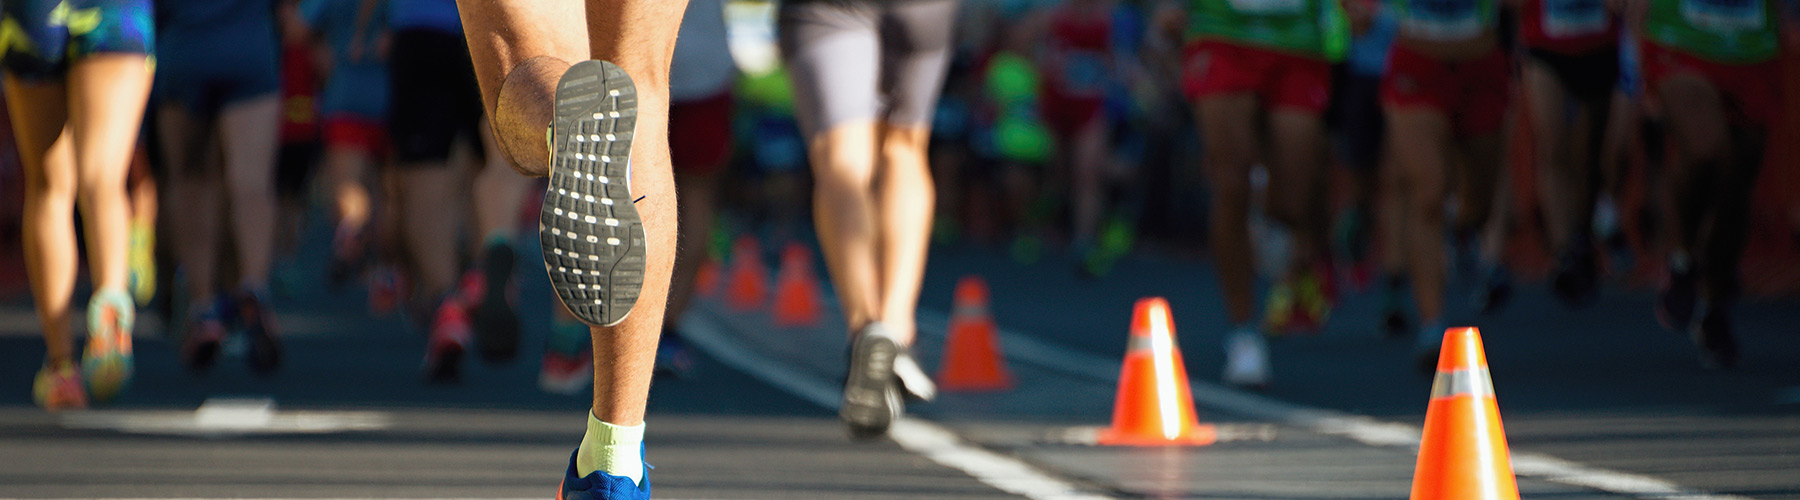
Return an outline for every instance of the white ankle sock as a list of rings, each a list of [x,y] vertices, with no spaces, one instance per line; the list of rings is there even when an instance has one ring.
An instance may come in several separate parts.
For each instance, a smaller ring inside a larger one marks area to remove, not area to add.
[[[597,470],[612,475],[631,479],[634,484],[642,485],[644,473],[641,445],[646,425],[641,423],[634,426],[620,426],[601,421],[589,411],[586,432],[577,453],[576,464],[577,474],[584,477]]]

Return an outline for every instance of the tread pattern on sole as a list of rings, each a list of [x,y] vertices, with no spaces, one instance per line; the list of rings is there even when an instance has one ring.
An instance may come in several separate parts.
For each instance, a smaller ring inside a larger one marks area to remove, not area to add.
[[[575,317],[591,325],[612,326],[624,320],[636,303],[642,287],[646,263],[645,233],[629,187],[630,156],[637,115],[637,99],[632,81],[618,66],[602,61],[584,61],[571,67],[559,81],[556,98],[556,116],[551,128],[552,168],[540,218],[540,235],[546,271],[558,297]]]
[[[890,338],[865,335],[857,339],[852,352],[853,358],[846,381],[840,415],[850,426],[853,434],[864,437],[884,433],[894,420],[900,403],[891,387],[894,382],[892,365],[900,347]]]

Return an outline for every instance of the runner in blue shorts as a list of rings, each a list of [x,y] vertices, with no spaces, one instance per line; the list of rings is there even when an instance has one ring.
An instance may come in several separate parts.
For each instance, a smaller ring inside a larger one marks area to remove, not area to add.
[[[210,368],[228,331],[244,331],[251,354],[247,358],[254,372],[271,373],[280,361],[275,324],[266,302],[275,235],[276,196],[274,179],[280,110],[274,10],[269,2],[252,0],[183,0],[158,3],[157,130],[170,177],[167,207],[178,212],[172,218],[178,258],[186,278],[188,308],[181,348],[183,359],[194,370]],[[238,267],[235,273],[218,272],[220,240],[227,231],[218,222],[228,219]],[[235,283],[221,283],[224,273],[237,277]],[[213,152],[222,152],[223,165],[218,165]],[[222,184],[229,201],[219,200]]]
[[[151,12],[148,0],[10,0],[0,4],[5,21],[0,26],[0,67],[4,67],[4,91],[25,173],[23,236],[28,276],[48,351],[33,388],[35,403],[50,411],[85,408],[90,398],[98,402],[112,398],[129,383],[133,366],[130,334],[136,313],[132,297],[126,290],[130,205],[125,182],[150,85]],[[77,276],[76,234],[72,212],[79,207],[85,223],[90,274],[94,290],[88,306],[89,343],[77,371],[69,308]]]

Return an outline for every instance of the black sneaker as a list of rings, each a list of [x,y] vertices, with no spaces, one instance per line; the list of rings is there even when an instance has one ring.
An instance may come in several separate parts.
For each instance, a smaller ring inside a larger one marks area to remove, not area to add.
[[[1700,350],[1700,361],[1703,367],[1710,369],[1728,369],[1736,366],[1739,358],[1739,350],[1733,334],[1731,321],[1729,317],[1729,304],[1720,304],[1716,306],[1709,305],[1703,308],[1699,321],[1690,328],[1690,338]]]
[[[514,301],[515,291],[512,280],[515,253],[509,243],[496,242],[488,245],[483,251],[483,258],[479,272],[481,277],[476,296],[470,298],[479,301],[473,309],[473,319],[477,349],[485,361],[492,363],[508,362],[516,358],[519,348],[520,324]]]
[[[1551,284],[1553,292],[1566,304],[1572,307],[1584,307],[1592,304],[1598,296],[1598,287],[1599,275],[1598,256],[1590,242],[1583,238],[1577,240],[1570,248],[1562,252],[1558,259]]]
[[[1680,333],[1690,332],[1698,298],[1698,283],[1693,268],[1684,256],[1674,256],[1670,261],[1664,283],[1656,298],[1654,306],[1656,319],[1666,329]]]
[[[902,350],[900,344],[878,323],[872,323],[860,330],[852,343],[840,412],[840,417],[847,425],[852,436],[859,439],[867,439],[882,436],[905,409],[894,371],[894,362]]]
[[[1504,265],[1495,264],[1488,271],[1481,284],[1475,300],[1478,311],[1484,315],[1499,313],[1509,302],[1512,292],[1512,283],[1510,273]]]
[[[1382,316],[1384,338],[1391,339],[1404,338],[1408,335],[1415,333],[1406,312],[1405,307],[1408,291],[1402,279],[1397,277],[1389,277],[1383,291]]]
[[[252,372],[259,375],[271,375],[279,368],[281,359],[281,347],[274,315],[260,294],[246,291],[237,296],[237,321],[244,333],[248,348],[246,360]]]
[[[560,79],[556,94],[556,115],[548,134],[551,152],[549,180],[539,219],[540,240],[547,274],[560,300],[576,318],[591,325],[610,326],[623,322],[637,302],[644,281],[647,247],[644,229],[630,187],[631,152],[637,114],[637,98],[632,80],[620,67],[607,62],[590,60],[574,64]]]

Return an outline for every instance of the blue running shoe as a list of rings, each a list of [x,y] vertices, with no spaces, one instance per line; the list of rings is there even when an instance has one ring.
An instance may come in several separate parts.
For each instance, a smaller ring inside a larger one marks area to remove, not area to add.
[[[642,485],[635,485],[629,478],[614,476],[598,471],[593,472],[584,477],[578,477],[575,462],[576,453],[572,453],[569,465],[561,482],[556,500],[647,500],[651,498],[651,488],[648,477],[649,465],[645,464],[646,471]]]

